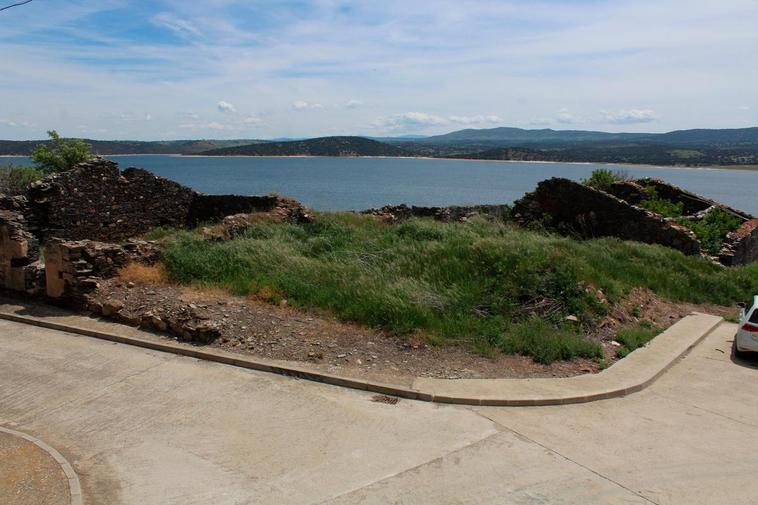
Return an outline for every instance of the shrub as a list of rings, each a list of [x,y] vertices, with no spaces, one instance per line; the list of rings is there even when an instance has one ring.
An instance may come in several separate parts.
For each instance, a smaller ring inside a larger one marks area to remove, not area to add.
[[[586,185],[602,191],[607,191],[613,183],[618,182],[623,179],[621,175],[607,169],[595,169],[591,174],[590,178],[582,180],[582,183]]]
[[[695,234],[701,243],[705,251],[712,255],[718,254],[728,233],[735,230],[741,225],[742,221],[726,211],[720,208],[715,208],[707,213],[703,219],[698,221],[686,220],[678,221],[683,225],[691,229]]]
[[[91,146],[87,144],[81,139],[63,139],[54,129],[47,132],[52,141],[52,147],[45,144],[38,144],[31,155],[31,159],[36,163],[36,167],[40,170],[47,173],[60,172],[70,170],[76,165],[92,158]]]
[[[642,201],[639,206],[664,217],[674,218],[683,216],[684,206],[682,202],[675,202],[665,199],[659,197],[654,186],[649,186],[644,189],[648,194],[648,199]]]
[[[25,167],[9,164],[4,166],[0,166],[0,192],[9,195],[20,195],[25,193],[30,184],[40,179],[44,176],[43,172],[33,167]]]

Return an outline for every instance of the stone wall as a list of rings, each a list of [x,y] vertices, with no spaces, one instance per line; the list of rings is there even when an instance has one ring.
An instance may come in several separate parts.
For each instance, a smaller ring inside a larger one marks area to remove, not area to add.
[[[688,255],[696,255],[701,253],[700,244],[692,232],[683,227],[667,221],[660,216],[629,204],[621,199],[609,194],[567,179],[553,178],[539,183],[536,190],[515,203],[513,213],[522,224],[538,223],[565,234],[586,238],[611,236],[623,239],[667,246],[679,250]]]
[[[121,173],[116,163],[101,158],[97,158],[70,171],[50,176],[30,187],[29,194],[29,207],[36,219],[40,238],[44,240],[55,237],[76,240],[84,239],[110,241],[120,241],[143,233],[155,227],[182,227],[186,225],[188,212],[195,193],[190,189],[170,180],[155,176],[145,170],[130,168]]]
[[[230,195],[215,195],[195,194],[191,202],[187,217],[187,225],[192,226],[204,223],[218,222],[226,216],[256,212],[267,212],[271,210],[277,205],[278,197],[274,196],[252,196]]]
[[[61,239],[51,239],[46,243],[44,252],[46,293],[49,297],[79,308],[86,304],[85,295],[97,288],[97,280],[116,276],[119,269],[132,261],[147,263],[156,261],[159,255],[159,247],[155,242],[133,241],[122,244],[106,243],[88,240],[72,241]]]
[[[432,207],[409,206],[404,204],[398,205],[389,205],[379,208],[366,209],[361,214],[374,215],[387,222],[399,222],[414,217],[428,217],[445,222],[461,222],[475,215],[482,215],[494,219],[506,220],[510,217],[511,209],[509,205],[488,205],[466,206]]]
[[[293,216],[302,216],[308,213],[297,201],[274,196],[208,195],[198,193],[187,187],[139,168],[130,167],[120,172],[117,163],[101,158],[96,158],[89,162],[81,164],[70,171],[50,176],[31,186],[28,195],[28,211],[23,212],[33,218],[40,239],[56,238],[120,242],[158,227],[173,228],[195,227],[199,224],[217,222],[230,215],[258,212],[267,212],[283,207],[290,209]],[[0,199],[0,209],[5,203]]]
[[[11,290],[24,292],[28,294],[39,294],[44,292],[44,284],[42,276],[42,268],[39,264],[39,244],[35,236],[28,231],[26,221],[22,213],[11,210],[0,210],[0,286]]]
[[[642,178],[633,182],[643,187],[653,187],[660,198],[674,202],[683,204],[683,215],[695,215],[715,206],[720,208],[742,219],[747,220],[753,218],[750,214],[727,206],[715,201],[660,180],[651,178]]]
[[[744,223],[741,227],[727,235],[722,249],[719,253],[719,261],[726,266],[731,266],[747,264],[758,260],[758,219],[753,219]]]

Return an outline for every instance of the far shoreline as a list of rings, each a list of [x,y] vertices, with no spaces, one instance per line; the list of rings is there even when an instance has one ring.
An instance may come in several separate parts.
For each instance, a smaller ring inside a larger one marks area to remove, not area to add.
[[[156,156],[167,157],[198,158],[262,158],[266,159],[287,158],[311,158],[358,159],[391,159],[453,161],[496,163],[550,164],[585,165],[597,165],[617,167],[629,167],[696,170],[721,170],[758,171],[758,165],[722,165],[700,166],[676,165],[664,165],[610,162],[580,161],[525,160],[496,160],[472,158],[460,158],[413,156],[334,156],[300,155],[263,156],[253,155],[215,155],[168,153],[131,153],[129,154],[100,154],[101,156],[116,157]],[[28,155],[18,154],[0,155],[0,158],[28,158]]]

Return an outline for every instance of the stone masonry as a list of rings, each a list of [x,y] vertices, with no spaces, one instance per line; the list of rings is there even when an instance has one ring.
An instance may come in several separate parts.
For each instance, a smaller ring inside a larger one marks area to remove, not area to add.
[[[553,178],[539,183],[535,191],[526,195],[514,204],[514,215],[523,224],[539,223],[569,235],[587,238],[611,236],[623,239],[667,246],[689,255],[696,255],[702,253],[700,243],[691,231],[684,227],[670,222],[658,215],[632,205],[621,199],[609,194],[570,180],[561,178]]]

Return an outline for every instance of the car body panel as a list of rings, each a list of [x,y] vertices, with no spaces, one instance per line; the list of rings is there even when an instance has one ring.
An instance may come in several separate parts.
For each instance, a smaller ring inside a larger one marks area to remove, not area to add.
[[[758,352],[758,296],[754,296],[752,305],[742,309],[739,324],[739,328],[735,340],[735,347],[738,352]]]

